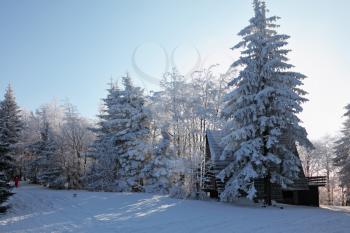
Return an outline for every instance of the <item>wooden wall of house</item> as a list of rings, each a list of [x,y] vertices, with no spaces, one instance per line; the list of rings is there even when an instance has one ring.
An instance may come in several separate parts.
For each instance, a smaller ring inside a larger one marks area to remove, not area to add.
[[[300,202],[296,204],[303,205],[319,207],[319,191],[318,186],[309,186],[309,190],[304,190],[298,191],[299,201]]]
[[[259,200],[261,200],[265,198],[266,197],[265,190],[265,184],[264,179],[256,179],[254,182],[255,187],[257,191],[256,199]],[[282,190],[280,185],[275,184],[271,184],[271,192],[272,200],[274,200],[278,202],[282,201]]]
[[[275,184],[271,184],[272,200],[282,203],[298,205],[319,206],[319,192],[317,186],[309,186],[309,190],[299,190],[308,188],[307,181],[303,172],[300,175],[300,179],[296,180],[293,186],[294,190],[282,190],[282,186]],[[210,197],[217,198],[223,190],[227,179],[224,183],[215,176],[231,161],[216,160],[212,160],[212,158],[208,138],[207,136],[206,139],[205,176],[205,180],[202,189],[210,194]],[[256,200],[262,200],[266,197],[264,184],[264,179],[257,179],[254,181],[257,192]]]
[[[319,191],[317,186],[309,186],[309,190],[300,190],[294,191],[286,190],[282,192],[283,196],[283,200],[282,203],[294,205],[299,205],[312,206],[319,207]]]

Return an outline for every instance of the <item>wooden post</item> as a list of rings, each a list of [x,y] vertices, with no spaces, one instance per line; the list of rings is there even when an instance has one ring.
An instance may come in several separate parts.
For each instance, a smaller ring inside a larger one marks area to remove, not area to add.
[[[327,204],[330,205],[331,205],[331,194],[330,179],[330,174],[328,161],[327,162],[327,166],[326,164],[327,168],[326,174],[327,182],[327,187],[326,185],[327,191]]]

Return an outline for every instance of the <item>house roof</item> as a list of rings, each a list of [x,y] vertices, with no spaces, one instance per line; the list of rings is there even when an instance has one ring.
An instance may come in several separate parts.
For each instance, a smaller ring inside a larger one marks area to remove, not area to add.
[[[224,135],[223,136],[223,131],[219,130],[216,131],[212,130],[207,130],[207,138],[210,151],[211,161],[219,160],[219,159],[223,151],[223,147],[221,144],[221,140]]]

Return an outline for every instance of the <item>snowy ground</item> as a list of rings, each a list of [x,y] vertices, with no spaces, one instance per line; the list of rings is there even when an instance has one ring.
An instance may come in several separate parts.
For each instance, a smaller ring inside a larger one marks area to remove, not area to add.
[[[12,209],[5,215],[0,216],[0,232],[31,232],[35,233],[48,232],[91,232],[95,233],[114,232],[126,233],[131,232],[136,233],[140,232],[149,233],[162,232],[181,233],[192,232],[190,233],[202,232],[219,233],[223,232],[236,233],[242,232],[251,233],[296,233],[350,233],[350,208],[337,208],[331,209],[288,206],[284,209],[241,206],[236,206],[217,202],[182,200],[173,199],[163,196],[144,194],[99,193],[80,191],[54,191],[31,185],[25,185],[16,190],[17,194],[11,199]],[[75,198],[73,193],[78,193]]]

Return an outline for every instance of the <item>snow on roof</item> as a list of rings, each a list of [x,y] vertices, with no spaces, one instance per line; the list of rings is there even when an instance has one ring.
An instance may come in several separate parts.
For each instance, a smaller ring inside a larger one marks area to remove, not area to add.
[[[210,151],[211,159],[212,160],[219,160],[223,150],[223,146],[221,144],[221,140],[223,136],[223,131],[221,131],[207,130],[207,137]]]

